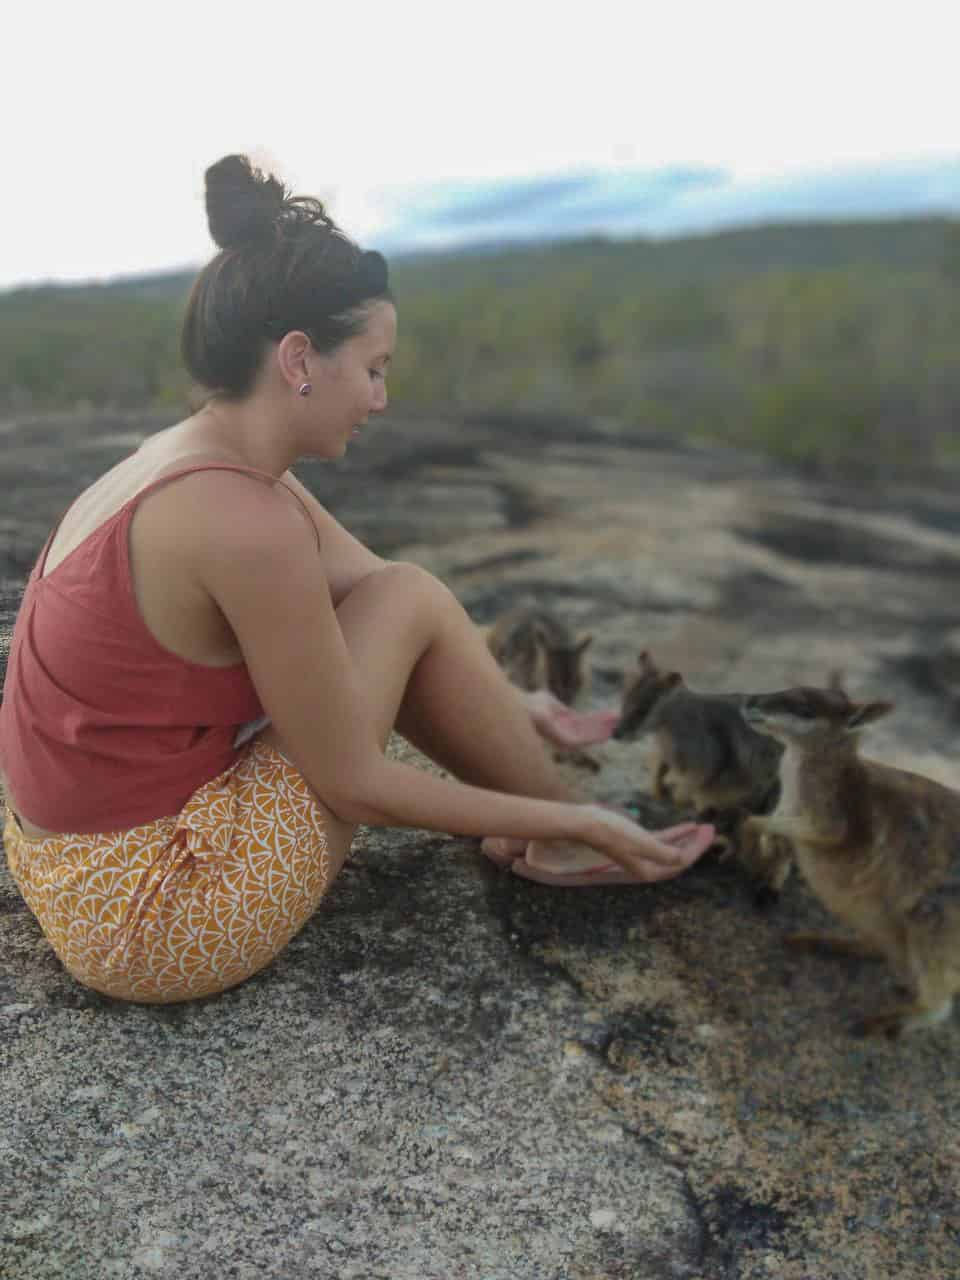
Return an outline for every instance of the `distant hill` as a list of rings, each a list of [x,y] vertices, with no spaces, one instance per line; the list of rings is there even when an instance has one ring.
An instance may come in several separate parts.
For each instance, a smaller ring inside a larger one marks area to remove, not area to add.
[[[624,240],[598,235],[535,243],[475,243],[453,249],[398,252],[390,257],[394,280],[401,291],[432,288],[443,281],[453,286],[474,278],[519,280],[535,278],[557,264],[589,266],[603,272],[686,278],[735,272],[877,267],[881,266],[912,270],[937,269],[942,262],[945,232],[957,223],[943,217],[913,219],[778,223],[666,238],[636,237]],[[51,284],[0,291],[0,313],[65,296],[93,301],[126,297],[163,300],[184,298],[196,273],[180,271],[122,278],[101,283]]]
[[[615,278],[702,279],[713,276],[787,270],[812,270],[886,268],[909,270],[939,270],[943,261],[945,236],[956,223],[940,218],[881,221],[781,223],[663,239],[641,237],[625,240],[596,236],[538,245],[476,245],[456,251],[402,255],[394,259],[394,274],[399,287],[432,288],[442,281],[534,279],[559,266],[583,266]]]

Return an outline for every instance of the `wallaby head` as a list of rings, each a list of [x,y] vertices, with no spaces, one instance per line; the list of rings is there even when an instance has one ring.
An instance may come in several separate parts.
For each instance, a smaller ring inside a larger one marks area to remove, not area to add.
[[[815,748],[847,739],[893,710],[895,705],[887,701],[857,702],[850,699],[834,679],[826,689],[800,686],[776,692],[750,696],[743,705],[742,714],[751,727],[788,745]]]
[[[593,638],[591,634],[581,637],[572,643],[560,640],[542,625],[537,625],[534,630],[543,658],[546,687],[561,701],[569,705],[574,703],[587,682],[587,672],[585,656]]]
[[[619,740],[633,740],[646,731],[650,715],[663,698],[684,683],[680,672],[664,672],[659,669],[647,651],[639,653],[637,669],[628,675],[623,694],[620,719],[612,736]]]

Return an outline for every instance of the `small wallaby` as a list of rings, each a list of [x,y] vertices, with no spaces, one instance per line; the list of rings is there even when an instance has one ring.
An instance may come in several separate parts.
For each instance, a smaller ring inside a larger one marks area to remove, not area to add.
[[[572,706],[589,682],[585,656],[593,638],[590,634],[578,637],[550,611],[540,607],[521,605],[510,610],[497,619],[487,636],[488,647],[511,681],[523,690],[547,689],[565,704]]]
[[[680,807],[692,806],[698,816],[716,822],[719,846],[725,848],[725,857],[734,849],[739,861],[758,884],[756,905],[767,905],[779,895],[791,870],[791,851],[788,841],[760,841],[745,830],[744,819],[752,813],[768,812],[777,801],[780,745],[747,727],[740,710],[747,696],[739,693],[707,694],[691,690],[677,671],[661,671],[646,650],[639,655],[637,669],[628,676],[624,690],[620,721],[612,737],[628,741],[652,733],[654,745],[650,764],[655,798],[667,798]]]
[[[844,953],[884,957],[914,995],[914,1000],[863,1020],[861,1031],[893,1036],[947,1019],[960,984],[960,793],[917,774],[859,757],[859,731],[894,709],[887,701],[853,702],[842,690],[799,687],[747,698],[742,715],[754,730],[770,735],[782,744],[779,803],[771,814],[750,816],[746,824],[763,839],[772,836],[790,839],[798,868],[823,906],[853,931],[850,939],[815,933],[791,935],[787,942],[809,949],[823,947]]]
[[[698,813],[739,808],[759,811],[771,802],[771,793],[776,788],[781,747],[747,725],[739,710],[748,695],[736,693],[708,694],[690,690],[678,671],[664,672],[658,668],[646,650],[639,655],[638,666],[625,683],[620,720],[612,736],[617,740],[632,740],[649,733],[654,735],[653,790],[658,799],[667,796],[679,805],[691,804]]]

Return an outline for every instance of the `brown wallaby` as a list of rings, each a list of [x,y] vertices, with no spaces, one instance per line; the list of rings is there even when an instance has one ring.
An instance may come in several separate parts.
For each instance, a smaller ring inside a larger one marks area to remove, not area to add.
[[[661,671],[646,650],[639,655],[637,669],[626,678],[619,723],[612,737],[627,741],[652,733],[654,742],[651,764],[654,797],[667,798],[680,807],[692,806],[698,816],[716,822],[719,845],[730,851],[731,842],[740,861],[758,883],[757,904],[768,902],[780,893],[792,867],[789,841],[761,842],[744,831],[745,816],[769,811],[777,801],[779,759],[782,748],[770,738],[749,728],[740,712],[747,695],[738,693],[708,694],[691,690],[677,671]]]
[[[747,695],[737,693],[709,694],[691,691],[678,671],[664,672],[658,668],[646,650],[639,655],[637,670],[627,677],[622,701],[621,717],[612,737],[627,741],[649,733],[654,735],[653,786],[655,796],[667,796],[679,805],[692,804],[698,813],[743,807],[757,812],[766,806],[777,785],[780,746],[748,726],[739,712]]]
[[[779,803],[772,814],[748,818],[747,823],[760,837],[785,837],[793,843],[798,868],[822,904],[854,932],[849,939],[814,933],[792,935],[788,940],[794,945],[885,957],[898,977],[912,989],[914,1000],[865,1019],[860,1028],[866,1033],[898,1034],[947,1019],[960,984],[960,793],[922,776],[858,756],[858,732],[892,710],[889,701],[854,702],[841,690],[800,687],[751,697],[744,703],[743,716],[754,729],[770,735],[782,744]]]
[[[527,691],[547,689],[565,704],[572,706],[588,683],[588,674],[585,659],[586,651],[593,640],[591,635],[576,637],[566,625],[548,610],[534,606],[519,605],[499,617],[487,635],[488,648],[514,684]]]

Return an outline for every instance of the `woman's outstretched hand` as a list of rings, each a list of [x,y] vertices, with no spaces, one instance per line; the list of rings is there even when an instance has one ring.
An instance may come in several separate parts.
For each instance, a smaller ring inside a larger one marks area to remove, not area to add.
[[[617,710],[605,710],[583,713],[577,711],[563,703],[547,690],[536,690],[522,695],[535,726],[540,735],[555,746],[572,749],[589,746],[609,739],[620,717]]]
[[[647,830],[622,813],[600,804],[580,805],[581,818],[579,834],[570,840],[535,840],[488,838],[482,848],[492,860],[526,878],[549,884],[572,886],[649,883],[677,876],[698,859],[715,840],[715,829],[709,824],[685,823],[655,833]],[[545,689],[520,693],[539,735],[555,746],[572,750],[608,740],[621,717],[615,709],[581,713],[566,705]]]
[[[601,885],[650,883],[675,877],[697,860],[714,843],[715,831],[711,824],[684,823],[653,834],[621,814],[599,805],[584,805],[584,832],[579,840],[532,840],[525,846],[525,854],[508,859],[511,870],[520,876],[543,883],[569,887]]]
[[[655,834],[647,830],[621,813],[601,805],[587,805],[587,835],[584,842],[639,879],[653,881],[670,878],[679,874],[699,858],[713,840],[716,832],[710,824],[687,824]]]

